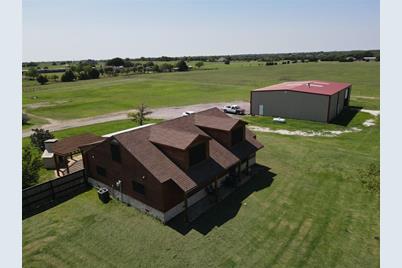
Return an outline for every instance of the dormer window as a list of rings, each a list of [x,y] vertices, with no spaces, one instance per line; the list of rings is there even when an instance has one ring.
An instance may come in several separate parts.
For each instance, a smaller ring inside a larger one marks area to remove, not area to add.
[[[112,160],[116,161],[117,162],[121,162],[120,149],[120,147],[117,141],[116,140],[112,140],[110,144],[111,154]]]
[[[206,149],[207,143],[203,142],[192,147],[189,151],[189,165],[190,167],[198,163],[199,163],[207,158],[207,147]]]
[[[244,140],[244,128],[243,126],[241,127],[236,128],[231,131],[231,142],[232,146],[238,143],[239,143]]]

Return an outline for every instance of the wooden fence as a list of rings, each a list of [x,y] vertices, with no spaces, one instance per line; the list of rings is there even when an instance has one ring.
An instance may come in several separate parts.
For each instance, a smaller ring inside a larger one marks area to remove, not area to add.
[[[56,179],[40,184],[27,188],[22,191],[22,217],[26,218],[41,212],[50,208],[79,194],[87,190],[89,187],[84,175],[84,170],[81,170]]]

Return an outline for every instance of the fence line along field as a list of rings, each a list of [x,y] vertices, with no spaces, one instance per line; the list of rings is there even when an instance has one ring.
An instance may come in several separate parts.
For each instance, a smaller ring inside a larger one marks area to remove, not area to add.
[[[351,105],[362,106],[369,109],[379,109],[379,62],[368,63],[364,62],[347,63],[331,62],[289,64],[284,65],[266,66],[242,62],[228,64],[210,63],[204,67],[208,70],[196,70],[187,72],[123,75],[117,77],[71,82],[57,82],[42,86],[32,81],[23,81],[23,107],[27,112],[41,117],[57,119],[69,119],[86,117],[131,109],[140,103],[144,103],[152,107],[177,106],[199,103],[216,102],[229,102],[235,100],[249,100],[249,90],[284,81],[317,79],[327,81],[344,81],[353,84]]]

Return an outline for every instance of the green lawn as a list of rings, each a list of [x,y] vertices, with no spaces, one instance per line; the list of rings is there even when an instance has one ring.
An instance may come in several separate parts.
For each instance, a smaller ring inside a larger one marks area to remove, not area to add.
[[[202,216],[188,233],[183,234],[129,207],[114,201],[106,205],[100,202],[94,189],[53,208],[23,221],[23,266],[28,267],[108,267],[112,266],[127,267],[317,267],[379,267],[379,241],[375,238],[380,236],[379,221],[379,196],[365,190],[359,180],[359,169],[366,167],[371,163],[379,163],[379,124],[373,127],[363,128],[362,132],[345,134],[336,138],[284,136],[276,134],[257,133],[257,137],[266,146],[257,155],[257,162],[270,168],[274,180],[270,186],[263,176],[245,185],[236,193]]]
[[[302,63],[285,65],[269,66],[258,65],[258,63],[235,62],[228,65],[220,63],[207,63],[203,70],[180,73],[166,73],[120,76],[112,78],[105,78],[67,83],[56,82],[41,86],[33,81],[23,81],[23,105],[28,112],[43,117],[59,119],[67,119],[85,117],[123,110],[130,109],[142,102],[152,107],[172,106],[210,102],[229,102],[235,100],[249,100],[250,90],[283,81],[313,79],[348,82],[353,83],[351,105],[362,106],[369,109],[379,109],[379,63],[340,63],[334,62],[312,63]],[[25,105],[39,103],[47,105],[30,109]]]

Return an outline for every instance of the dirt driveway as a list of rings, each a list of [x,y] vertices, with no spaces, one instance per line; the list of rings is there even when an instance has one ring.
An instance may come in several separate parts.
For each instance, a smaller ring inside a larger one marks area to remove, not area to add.
[[[37,127],[46,129],[50,131],[56,131],[71,128],[100,123],[118,120],[127,119],[127,114],[136,110],[128,110],[124,111],[118,112],[85,118],[76,119],[68,120],[57,120],[45,118],[49,123],[39,126],[34,126]],[[211,103],[190,105],[186,106],[170,107],[166,107],[160,108],[150,109],[152,113],[147,117],[155,119],[171,119],[176,118],[182,116],[182,113],[186,111],[192,111],[197,112],[211,108],[216,107],[220,108],[228,104],[236,104],[245,109],[247,115],[249,112],[249,102],[241,101],[233,101],[229,103]],[[33,132],[30,130],[25,130],[22,134],[23,138],[28,136]]]

